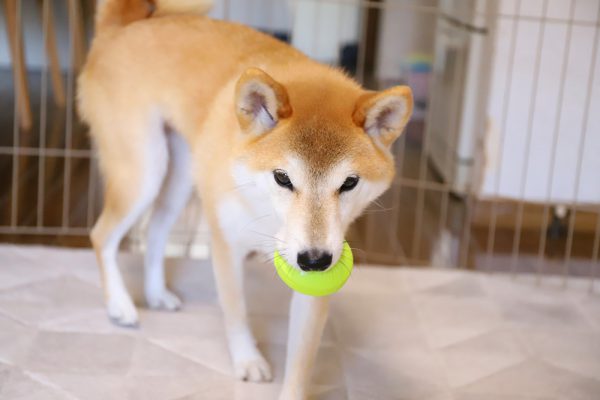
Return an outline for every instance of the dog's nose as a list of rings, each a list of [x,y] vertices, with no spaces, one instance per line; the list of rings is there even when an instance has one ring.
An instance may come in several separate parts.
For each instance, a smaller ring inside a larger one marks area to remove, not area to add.
[[[297,262],[300,268],[304,271],[323,271],[328,268],[331,264],[332,260],[332,254],[327,252],[315,249],[309,250],[298,253],[297,258]]]

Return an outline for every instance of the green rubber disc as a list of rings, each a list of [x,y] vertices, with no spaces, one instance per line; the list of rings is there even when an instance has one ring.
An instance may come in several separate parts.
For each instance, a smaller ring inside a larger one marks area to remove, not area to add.
[[[338,291],[346,282],[351,274],[353,266],[353,254],[347,242],[344,242],[342,253],[337,263],[325,271],[303,271],[290,265],[276,250],[274,256],[274,264],[279,276],[291,289],[304,294],[312,296],[324,296],[332,294]]]

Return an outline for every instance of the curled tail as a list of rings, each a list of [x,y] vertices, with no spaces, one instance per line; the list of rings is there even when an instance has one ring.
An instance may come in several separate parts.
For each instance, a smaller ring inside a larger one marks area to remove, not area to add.
[[[205,14],[212,8],[213,0],[99,0],[97,8],[96,19],[96,31],[100,32],[109,28],[121,27],[138,20],[144,19],[153,16],[175,14]]]

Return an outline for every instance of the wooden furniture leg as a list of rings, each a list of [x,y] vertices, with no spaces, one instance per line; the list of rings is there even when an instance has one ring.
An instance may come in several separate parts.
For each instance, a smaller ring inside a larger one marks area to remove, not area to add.
[[[57,49],[54,19],[52,7],[53,2],[50,0],[39,0],[42,7],[42,18],[46,19],[45,46],[46,52],[48,59],[50,73],[54,99],[56,104],[60,107],[64,107],[65,103],[65,88]]]
[[[4,0],[7,31],[13,68],[13,73],[15,89],[15,101],[16,99],[20,126],[24,130],[30,130],[32,126],[32,117],[31,106],[28,88],[27,70],[25,60],[23,40],[22,34],[18,23],[17,6],[17,0]]]
[[[85,37],[81,7],[78,0],[67,0],[69,23],[69,29],[72,36],[72,41],[71,58],[74,71],[79,71],[83,65],[85,57]]]

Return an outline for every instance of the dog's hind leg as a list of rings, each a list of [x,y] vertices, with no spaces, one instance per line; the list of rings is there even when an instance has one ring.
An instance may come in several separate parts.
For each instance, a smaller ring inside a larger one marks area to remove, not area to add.
[[[105,141],[98,142],[101,169],[105,184],[105,200],[102,212],[90,235],[98,260],[101,272],[108,315],[117,324],[128,326],[137,324],[138,314],[124,283],[117,262],[117,254],[120,242],[124,236],[157,196],[167,168],[168,154],[165,136],[160,121],[154,121],[150,124],[120,124],[120,128],[128,128],[103,137]]]
[[[164,255],[169,233],[174,223],[189,199],[192,189],[190,157],[188,146],[184,139],[176,133],[168,133],[167,138],[169,150],[169,164],[165,179],[148,224],[147,246],[145,260],[145,295],[148,306],[152,308],[162,308],[168,310],[176,310],[182,305],[178,297],[167,289],[165,281],[164,266]]]

